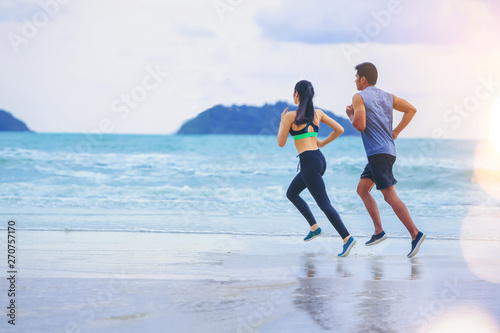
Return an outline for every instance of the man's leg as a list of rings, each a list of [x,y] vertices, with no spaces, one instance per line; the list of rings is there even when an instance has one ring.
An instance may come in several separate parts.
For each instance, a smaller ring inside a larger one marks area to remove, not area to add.
[[[413,222],[408,210],[406,206],[402,200],[398,197],[396,193],[395,187],[394,185],[387,188],[381,190],[384,196],[385,201],[390,205],[395,213],[401,221],[405,226],[411,235],[414,240],[418,233],[418,230]]]
[[[358,194],[362,200],[373,222],[375,229],[374,235],[376,235],[383,231],[381,220],[379,212],[378,207],[375,200],[372,196],[370,192],[375,184],[370,178],[361,178],[358,184],[357,191]]]

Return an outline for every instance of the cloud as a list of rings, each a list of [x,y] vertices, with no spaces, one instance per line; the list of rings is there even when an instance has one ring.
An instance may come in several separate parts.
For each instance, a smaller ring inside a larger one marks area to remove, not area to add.
[[[25,17],[32,16],[37,10],[41,10],[39,6],[31,1],[15,0],[4,0],[0,2],[0,21],[21,21]]]
[[[173,32],[187,37],[196,38],[214,38],[215,36],[214,32],[207,29],[192,26],[184,24],[178,23],[174,26],[175,31]]]
[[[265,37],[276,41],[299,42],[310,44],[326,44],[372,42],[388,44],[409,44],[414,43],[431,44],[457,42],[463,41],[465,37],[475,39],[475,32],[480,29],[489,31],[488,37],[497,38],[495,31],[499,30],[498,16],[500,7],[494,0],[422,0],[418,1],[404,0],[374,1],[362,0],[358,1],[342,0],[327,2],[316,0],[305,2],[298,0],[284,2],[282,7],[262,10],[257,13],[256,22],[260,26]]]
[[[9,22],[16,22],[31,21],[41,19],[36,16],[45,15],[52,17],[61,13],[68,14],[65,8],[68,0],[44,0],[40,1],[30,0],[0,0],[0,21]]]
[[[409,100],[419,108],[419,116],[405,134],[411,136],[430,136],[425,130],[429,121],[441,117],[438,112],[452,107],[455,101],[461,101],[476,88],[478,75],[486,76],[492,73],[496,81],[500,81],[500,68],[496,66],[500,48],[491,40],[497,25],[491,3],[465,0],[439,1],[434,5],[421,1],[400,0],[406,6],[375,39],[379,43],[367,43],[347,60],[341,49],[352,39],[357,27],[365,29],[366,23],[374,20],[371,12],[387,9],[387,2],[357,0],[352,2],[339,0],[331,3],[312,0],[307,6],[297,1],[257,0],[240,3],[221,20],[212,2],[151,0],[138,6],[135,0],[88,0],[68,2],[53,19],[15,53],[7,38],[0,39],[1,57],[0,106],[24,120],[36,131],[63,132],[83,132],[99,128],[102,120],[109,118],[115,126],[113,133],[173,133],[187,119],[216,104],[247,104],[260,105],[286,99],[291,102],[291,92],[296,81],[306,78],[315,84],[317,105],[342,115],[355,90],[353,81],[355,64],[367,60],[376,63],[380,71],[380,86]],[[451,22],[442,22],[441,26],[456,34],[455,38],[484,39],[476,45],[467,44],[416,43],[409,45],[402,38],[410,29],[405,26],[429,26],[440,16],[460,15],[464,17]],[[168,73],[162,83],[125,117],[123,113],[114,113],[115,100],[139,91],[148,69],[158,67]],[[23,19],[16,21],[0,21],[0,34],[6,36],[10,32],[23,33]],[[449,132],[450,137],[474,137],[481,133],[476,125]],[[18,8],[17,16],[29,19],[40,10],[38,0],[32,0],[32,12]],[[469,121],[489,111],[487,100]],[[438,125],[446,129],[447,123]]]

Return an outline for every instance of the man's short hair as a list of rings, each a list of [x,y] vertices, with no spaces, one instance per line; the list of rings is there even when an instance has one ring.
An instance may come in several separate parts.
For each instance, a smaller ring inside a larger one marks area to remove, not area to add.
[[[367,81],[370,85],[375,85],[377,82],[378,77],[378,73],[377,69],[374,64],[373,64],[369,62],[365,62],[356,66],[355,68],[359,77],[360,78],[365,77]]]

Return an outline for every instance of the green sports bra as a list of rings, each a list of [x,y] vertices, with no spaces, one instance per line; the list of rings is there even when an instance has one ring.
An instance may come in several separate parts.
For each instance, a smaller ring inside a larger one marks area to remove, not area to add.
[[[319,127],[315,125],[312,121],[309,121],[303,129],[296,131],[295,131],[290,128],[290,134],[293,136],[294,140],[298,140],[309,137],[317,137],[318,133]],[[313,126],[314,131],[310,132],[307,132],[307,130],[310,125]]]

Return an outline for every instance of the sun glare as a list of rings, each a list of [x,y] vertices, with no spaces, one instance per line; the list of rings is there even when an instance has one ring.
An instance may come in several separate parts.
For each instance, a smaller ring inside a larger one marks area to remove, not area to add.
[[[472,272],[481,279],[496,283],[500,283],[500,260],[497,254],[500,250],[500,245],[498,241],[500,238],[500,226],[498,222],[498,218],[493,211],[490,216],[484,216],[484,212],[479,208],[472,207],[462,223],[461,234],[461,247],[464,258]],[[489,120],[489,125],[490,139],[479,142],[476,148],[474,159],[474,165],[473,182],[479,184],[484,191],[492,197],[492,200],[500,199],[500,128],[497,127],[500,122],[500,98],[498,98],[492,108]],[[472,238],[493,240],[495,241],[483,242],[479,247],[477,241],[469,240]]]
[[[474,168],[474,175],[477,181],[483,188],[486,192],[495,197],[500,198],[500,126],[500,96],[494,103],[490,112],[489,121],[489,140],[485,140],[480,142],[476,150]]]
[[[500,128],[498,127],[500,123],[500,96],[493,105],[490,115],[489,124],[490,138],[495,148],[500,155]]]
[[[493,143],[493,137],[492,140],[484,140],[479,143],[476,149],[474,160],[474,181],[480,184],[484,191],[485,191],[492,196],[500,199],[500,153]],[[500,136],[497,142],[500,146]]]
[[[500,225],[497,218],[493,216],[484,216],[484,212],[479,208],[472,207],[462,222],[460,240],[460,245],[463,256],[471,272],[481,279],[490,282],[500,284],[500,259],[497,254],[500,253]]]
[[[473,332],[498,333],[498,327],[495,319],[489,311],[473,303],[468,305],[462,304],[454,306],[445,310],[444,313],[431,320],[425,331],[427,333],[450,333]]]

